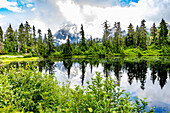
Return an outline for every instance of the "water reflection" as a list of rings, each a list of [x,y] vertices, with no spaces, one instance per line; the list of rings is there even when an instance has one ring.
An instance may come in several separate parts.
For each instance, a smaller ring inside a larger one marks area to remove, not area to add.
[[[133,81],[133,79],[137,79],[136,80],[141,82],[141,89],[143,89],[144,91],[145,87],[146,78],[147,68],[147,61],[143,60],[142,60],[138,62],[126,62],[125,60],[124,64],[125,66],[125,70],[127,70],[128,80],[129,84],[131,85]]]
[[[74,68],[73,64],[77,63],[79,64],[79,68],[81,71],[81,78],[80,76],[81,81],[81,85],[83,85],[86,73],[86,68],[90,69],[91,74],[93,71],[93,67],[97,67],[98,69],[99,64],[101,64],[103,68],[103,72],[106,78],[108,75],[112,75],[112,71],[114,74],[114,75],[118,81],[122,81],[121,80],[122,75],[120,74],[124,72],[127,73],[128,78],[127,80],[130,85],[132,85],[134,80],[139,81],[141,85],[141,89],[144,90],[147,77],[147,74],[148,68],[150,72],[151,70],[150,79],[154,85],[155,81],[157,79],[162,90],[165,85],[166,85],[170,69],[170,62],[164,62],[161,60],[149,62],[146,60],[130,61],[122,59],[124,58],[107,59],[109,58],[103,59],[98,59],[92,58],[94,59],[63,59],[58,60],[50,59],[37,62],[29,62],[29,66],[30,65],[37,65],[40,72],[42,72],[44,71],[50,74],[54,74],[56,73],[55,70],[57,68],[62,71],[66,70],[68,77],[69,80],[72,69],[71,71],[72,66]],[[10,67],[14,66],[19,67],[19,65],[25,68],[28,63],[28,62],[14,62],[9,65],[6,65],[5,68],[9,70],[11,68]],[[64,69],[60,68],[64,65]],[[89,67],[86,66],[89,64]],[[97,71],[99,70],[94,70]]]
[[[70,77],[70,72],[72,65],[73,64],[72,59],[65,59],[64,61],[63,59],[63,64],[68,73],[68,80]]]
[[[151,101],[150,105],[155,106],[155,104],[159,108],[162,103],[167,104],[165,105],[170,105],[170,99],[167,99],[170,97],[169,86],[170,88],[170,83],[168,83],[170,76],[170,58],[169,57],[165,58],[158,58],[155,60],[140,59],[134,60],[128,60],[123,58],[119,58],[109,59],[110,58],[102,59],[96,58],[88,59],[90,58],[84,59],[50,59],[37,62],[30,62],[29,65],[34,65],[36,64],[40,72],[46,72],[50,74],[54,74],[60,80],[66,79],[69,80],[74,83],[78,81],[81,81],[76,84],[82,85],[86,85],[86,82],[90,80],[90,78],[94,76],[96,71],[101,72],[104,77],[106,77],[109,75],[113,76],[118,82],[120,80],[119,85],[128,91],[132,94],[134,94],[140,97],[140,98],[147,97],[149,102],[150,101]],[[17,62],[5,66],[6,69],[10,69],[12,65],[13,66],[19,67],[19,65],[25,68],[28,63],[29,62]],[[165,107],[166,110],[167,108],[170,112],[170,107]]]

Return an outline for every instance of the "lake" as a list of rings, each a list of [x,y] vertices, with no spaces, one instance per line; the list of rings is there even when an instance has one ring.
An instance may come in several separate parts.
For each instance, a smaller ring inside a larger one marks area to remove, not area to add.
[[[141,98],[147,97],[147,101],[149,102],[147,109],[151,109],[151,107],[155,106],[155,112],[166,112],[170,111],[170,73],[170,57],[144,57],[138,58],[134,57],[120,58],[114,57],[116,58],[93,58],[71,59],[51,59],[35,62],[30,62],[31,65],[31,63],[35,63],[38,65],[39,69],[42,73],[46,72],[52,74],[54,74],[61,83],[63,82],[70,81],[71,88],[74,88],[76,84],[77,85],[83,86],[87,86],[86,82],[91,80],[91,78],[96,76],[95,72],[100,72],[103,77],[112,76],[115,80],[119,81],[119,85],[124,89],[134,98],[137,96]],[[8,68],[12,65],[16,65],[16,66],[20,65],[24,66],[29,62],[14,62],[9,65],[5,67]]]

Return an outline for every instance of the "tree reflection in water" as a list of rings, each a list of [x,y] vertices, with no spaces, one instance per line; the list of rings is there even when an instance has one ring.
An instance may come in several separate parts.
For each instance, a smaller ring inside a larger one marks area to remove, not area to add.
[[[112,73],[110,72],[114,72],[114,76],[116,77],[118,81],[121,81],[121,73],[123,72],[127,73],[128,78],[127,80],[130,85],[132,85],[134,81],[134,80],[139,81],[140,81],[141,85],[141,89],[145,90],[145,86],[147,75],[148,70],[152,71],[151,72],[150,79],[154,85],[156,80],[160,81],[159,82],[160,87],[163,89],[163,88],[167,82],[170,67],[170,63],[168,62],[164,62],[163,60],[153,61],[148,62],[147,60],[143,60],[131,61],[127,61],[121,58],[109,59],[108,58],[104,59],[95,58],[91,59],[87,58],[89,59],[66,59],[54,60],[50,59],[41,61],[33,62],[29,62],[29,66],[30,65],[37,65],[40,72],[44,72],[43,71],[50,73],[48,74],[54,74],[55,72],[55,68],[59,68],[58,65],[55,64],[60,61],[64,63],[60,65],[63,65],[68,73],[68,79],[70,79],[71,69],[71,68],[73,65],[73,63],[78,63],[79,65],[79,69],[81,70],[82,74],[80,78],[81,80],[81,86],[82,84],[83,86],[86,73],[85,74],[86,68],[90,69],[91,74],[93,71],[93,67],[98,67],[100,63],[103,67],[103,71],[106,77]],[[2,71],[5,67],[8,71],[12,66],[20,67],[18,66],[22,66],[24,69],[28,63],[28,62],[14,62],[10,64],[2,67],[1,68],[1,74],[2,72]],[[88,65],[89,67],[86,66]]]

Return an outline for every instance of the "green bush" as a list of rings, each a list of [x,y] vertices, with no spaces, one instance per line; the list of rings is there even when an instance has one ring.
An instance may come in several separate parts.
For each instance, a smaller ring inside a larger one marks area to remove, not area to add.
[[[56,112],[58,113],[63,112],[76,113],[74,112],[81,113],[94,112],[94,113],[98,112],[102,113],[111,112],[120,112],[124,113],[135,112],[145,112],[145,108],[148,103],[141,99],[136,98],[135,102],[132,103],[131,96],[124,91],[120,89],[117,82],[113,80],[110,76],[104,79],[104,78],[100,76],[100,73],[95,73],[97,74],[96,78],[92,78],[92,83],[87,82],[88,86],[81,88],[77,85],[75,89],[71,89],[68,84],[64,84],[60,87],[57,80],[53,75],[45,74],[42,75],[38,70],[34,68],[34,65],[30,66],[26,65],[25,67],[15,68],[11,68],[10,70],[4,69],[0,77],[0,111],[11,112],[15,112],[19,111],[26,112],[42,112],[40,113],[49,112]]]
[[[52,54],[50,57],[57,58],[61,58],[62,56],[61,52],[57,52],[57,51],[53,53]],[[49,56],[48,55],[48,57],[49,57]]]

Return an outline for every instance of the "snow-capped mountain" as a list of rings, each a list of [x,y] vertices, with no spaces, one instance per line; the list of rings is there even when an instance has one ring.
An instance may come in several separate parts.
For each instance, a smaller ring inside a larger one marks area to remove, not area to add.
[[[56,45],[66,44],[65,43],[67,42],[68,36],[69,38],[71,43],[75,43],[79,42],[81,37],[80,34],[80,28],[79,30],[76,24],[68,23],[64,23],[66,24],[63,24],[60,28],[54,35],[54,40]],[[111,28],[110,35],[108,36],[114,37],[115,29],[113,28]],[[85,36],[86,40],[90,39],[90,34],[89,36],[87,32],[85,32]],[[95,41],[101,41],[102,39],[102,37],[94,37],[92,38],[97,40]],[[124,29],[122,32],[122,35],[126,36],[124,35],[126,35],[126,31]]]
[[[58,45],[66,43],[68,36],[70,38],[70,42],[73,43],[77,43],[79,41],[80,37],[79,30],[78,30],[76,25],[74,24],[68,23],[64,23],[66,24],[63,24],[60,28],[54,35],[54,37],[57,37],[54,39],[56,43],[56,45],[60,44]]]

